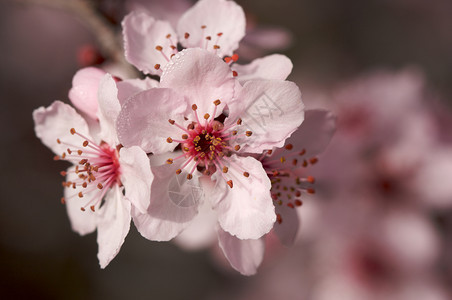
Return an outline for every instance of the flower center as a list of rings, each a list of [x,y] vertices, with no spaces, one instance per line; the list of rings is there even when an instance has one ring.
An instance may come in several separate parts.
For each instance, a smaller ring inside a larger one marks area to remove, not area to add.
[[[239,151],[241,147],[238,143],[238,139],[242,137],[251,137],[252,131],[247,131],[243,134],[239,134],[234,128],[243,124],[240,118],[232,125],[225,127],[223,123],[214,119],[217,111],[217,107],[221,104],[221,100],[216,100],[212,103],[215,105],[212,117],[207,113],[203,116],[204,121],[201,121],[197,113],[197,108],[196,104],[192,105],[195,121],[191,122],[186,128],[178,124],[173,120],[169,120],[169,123],[178,127],[184,132],[181,136],[182,140],[177,140],[170,137],[166,138],[168,143],[176,142],[181,144],[183,154],[175,158],[166,160],[168,164],[172,164],[176,159],[185,159],[185,161],[175,173],[180,174],[184,168],[188,170],[187,179],[192,179],[194,170],[199,170],[205,175],[210,176],[218,170],[222,171],[222,176],[230,187],[233,187],[232,175],[227,175],[229,168],[233,168],[248,178],[250,174],[241,167],[234,162],[229,158],[233,153]]]
[[[120,164],[118,158],[119,156],[118,149],[114,149],[104,142],[97,144],[85,136],[79,133],[73,128],[70,131],[72,135],[80,136],[81,142],[80,146],[64,142],[63,140],[57,139],[58,143],[68,146],[67,150],[60,156],[55,157],[56,160],[62,159],[70,162],[74,164],[75,168],[67,172],[62,170],[61,175],[66,176],[67,181],[62,182],[65,188],[73,190],[68,198],[62,198],[60,202],[64,203],[71,198],[78,196],[80,198],[87,196],[88,200],[81,205],[81,210],[85,211],[88,206],[93,212],[102,205],[102,200],[109,189],[115,184],[121,185],[120,178]]]
[[[315,157],[308,159],[303,158],[307,150],[295,151],[292,144],[287,144],[286,146],[275,151],[270,150],[265,152],[259,159],[262,163],[272,183],[271,194],[276,205],[285,205],[291,208],[299,207],[303,203],[301,198],[304,193],[314,194],[315,190],[312,186],[315,182],[315,178],[312,176],[302,177],[297,171],[300,167],[304,168],[316,163],[319,159]],[[277,221],[280,225],[284,218],[279,214],[277,214]]]

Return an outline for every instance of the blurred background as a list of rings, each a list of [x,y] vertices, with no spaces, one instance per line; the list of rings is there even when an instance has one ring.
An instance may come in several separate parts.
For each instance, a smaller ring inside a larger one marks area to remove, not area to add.
[[[106,44],[99,35],[116,34],[120,45],[121,19],[132,9],[150,9],[165,18],[176,18],[191,5],[190,1],[103,0],[87,1],[93,6],[87,11],[74,9],[70,4],[78,1],[34,0],[1,0],[0,5],[0,78],[1,165],[0,238],[0,293],[4,299],[152,299],[452,299],[452,116],[451,112],[452,86],[452,2],[448,0],[321,0],[237,1],[247,11],[248,34],[238,50],[243,62],[274,52],[284,53],[293,60],[294,70],[288,79],[300,85],[307,108],[329,108],[338,116],[338,129],[332,141],[315,166],[306,170],[307,174],[316,176],[316,195],[307,197],[299,211],[303,219],[297,244],[289,249],[270,243],[267,255],[257,275],[246,278],[229,268],[216,247],[188,252],[171,243],[158,243],[145,240],[132,228],[119,254],[104,271],[98,268],[96,234],[81,237],[71,230],[65,208],[59,200],[63,193],[59,173],[67,164],[53,161],[51,152],[35,137],[31,115],[33,110],[57,100],[67,101],[73,75],[81,67],[100,64],[112,72],[121,72],[117,62],[121,47]],[[103,21],[93,26],[92,18]]]

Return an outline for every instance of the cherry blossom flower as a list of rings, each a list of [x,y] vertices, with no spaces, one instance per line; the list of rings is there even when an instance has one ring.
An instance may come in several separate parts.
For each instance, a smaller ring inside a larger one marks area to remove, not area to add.
[[[199,47],[223,57],[231,65],[238,60],[238,55],[234,53],[245,34],[245,15],[241,7],[232,1],[222,0],[200,0],[180,17],[176,30],[175,31],[167,20],[157,20],[144,11],[132,12],[124,18],[122,22],[126,59],[140,70],[146,74],[161,75],[166,65],[179,51],[177,47],[178,43],[187,48]],[[245,78],[250,76],[271,79],[285,79],[292,69],[292,63],[286,56],[275,54],[254,61],[250,64],[245,66],[235,65],[234,74]]]
[[[156,168],[156,177],[152,186],[156,198],[152,198],[148,212],[140,223],[138,229],[145,237],[155,240],[168,240],[179,234],[194,218],[201,203],[192,203],[190,207],[175,204],[168,195],[168,183],[175,178],[185,178],[183,184],[193,184],[199,187],[210,205],[217,213],[220,243],[228,244],[227,240],[230,235],[242,240],[255,240],[269,232],[276,219],[274,208],[270,194],[271,183],[261,163],[255,158],[244,153],[261,153],[265,149],[283,146],[285,141],[303,121],[303,106],[299,89],[295,84],[281,80],[247,80],[243,86],[234,77],[228,64],[216,55],[204,49],[187,49],[175,55],[163,72],[159,87],[136,94],[123,105],[117,124],[119,139],[124,146],[138,145],[148,153],[161,154],[173,150],[180,145],[182,152],[178,156],[168,158],[167,164]],[[250,110],[256,101],[261,101],[261,97],[271,98],[281,111],[263,123],[253,117]],[[231,247],[231,255],[225,255],[231,259],[236,248]],[[156,226],[160,229],[158,235],[154,234]]]
[[[296,208],[302,205],[302,198],[307,194],[314,194],[315,190],[313,186],[315,179],[313,176],[306,176],[306,167],[318,163],[318,156],[326,147],[331,139],[336,127],[336,118],[331,112],[324,110],[305,110],[305,119],[300,127],[287,141],[286,145],[282,148],[266,152],[259,158],[271,179],[272,185],[271,193],[274,201],[277,215],[277,221],[274,227],[274,231],[283,245],[291,246],[294,242],[301,224],[300,225],[299,214]]]
[[[120,109],[115,80],[108,74],[100,79],[98,99],[97,116],[101,131],[93,136],[87,121],[70,106],[57,100],[47,108],[42,107],[35,110],[33,114],[36,134],[46,146],[50,148],[56,155],[55,159],[68,161],[74,164],[61,174],[67,177],[63,183],[65,196],[61,201],[66,204],[67,210],[73,230],[83,235],[93,232],[97,227],[98,235],[97,239],[99,247],[98,257],[101,268],[105,268],[119,251],[130,228],[131,215],[132,207],[138,211],[145,212],[149,204],[150,187],[153,177],[147,155],[138,147],[123,148],[118,141],[114,124]],[[82,112],[94,106],[87,105]],[[89,88],[94,88],[94,84],[89,83]],[[93,80],[97,82],[97,77]]]

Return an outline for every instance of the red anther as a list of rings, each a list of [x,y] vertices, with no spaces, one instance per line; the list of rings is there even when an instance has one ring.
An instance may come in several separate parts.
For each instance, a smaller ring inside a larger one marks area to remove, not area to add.
[[[83,143],[83,147],[87,147],[89,143],[88,141],[84,141]]]
[[[287,203],[287,206],[291,208],[295,208],[293,203],[289,203],[291,202]]]
[[[234,77],[237,77],[238,75],[239,74],[235,71],[232,71]]]
[[[250,175],[248,172],[244,172],[243,175],[248,178]]]
[[[171,137],[168,137],[167,139],[167,143],[172,143],[173,141]]]
[[[61,142],[59,138],[57,138],[57,143],[60,144],[61,144]]]
[[[76,132],[77,131],[73,128],[72,129],[71,127],[70,132],[73,136]]]
[[[201,28],[201,29],[205,29],[206,27],[206,25],[202,25]]]
[[[232,187],[233,189],[233,182],[234,181],[231,180],[227,181],[227,183],[231,189]]]
[[[103,189],[103,185],[100,183],[98,183],[97,188],[99,189]]]
[[[218,99],[213,102],[215,106],[217,106],[221,104],[221,101]]]
[[[67,172],[65,171],[61,171],[60,174],[62,176],[66,176],[67,174]]]
[[[192,105],[192,110],[195,110],[193,111],[197,110],[197,105],[195,104]]]
[[[235,145],[234,148],[235,151],[239,151],[241,147],[239,146],[241,145]]]
[[[294,201],[296,206],[299,206],[297,207],[302,206],[302,201],[301,201],[297,199],[297,200]]]
[[[308,165],[307,161],[305,160],[303,160],[302,166],[305,167],[309,166]]]
[[[155,64],[154,67],[157,71],[158,70],[160,69],[160,64]]]
[[[155,47],[156,50],[161,51],[163,50],[162,46],[158,45]]]
[[[171,36],[171,34],[167,34],[166,37],[166,38],[170,38]]]
[[[194,177],[193,176],[192,174],[187,174],[187,177],[185,177],[189,180],[190,180]]]
[[[172,125],[176,124],[175,123],[175,121],[171,119],[169,119],[168,122]]]
[[[312,158],[310,158],[309,161],[311,164],[314,164],[318,162],[318,158],[314,157]]]
[[[207,36],[205,39],[210,41],[211,40],[211,36]]]
[[[249,137],[252,135],[252,131],[246,131],[245,134],[248,138]]]
[[[314,182],[315,184],[315,178],[312,176],[308,176],[307,179],[308,182],[313,184]]]
[[[185,33],[184,36],[185,39],[188,39],[190,35],[189,33]]]
[[[78,195],[79,198],[82,198],[83,197],[83,193],[81,192],[79,192]]]
[[[182,170],[181,169],[177,169],[176,172],[176,174],[181,174]]]
[[[64,197],[60,197],[62,198],[60,200],[61,204],[65,204],[66,202]]]
[[[238,54],[233,54],[231,58],[235,63],[239,58]]]
[[[220,36],[219,37],[223,35],[223,33],[221,32],[216,34],[218,35],[216,36]]]
[[[297,164],[298,160],[297,159],[293,159],[292,163],[295,167]]]
[[[300,197],[301,196],[301,192],[300,191],[296,191],[295,194],[296,197]]]
[[[85,209],[84,207],[83,207],[81,207],[81,211],[83,211],[84,213]]]
[[[285,147],[285,149],[290,150],[294,149],[293,148],[293,145],[291,144],[287,144]]]
[[[216,50],[220,49],[220,46],[219,45],[215,45],[212,47]]]
[[[228,63],[233,59],[230,57],[225,57],[224,60],[227,64]]]
[[[222,170],[224,172],[222,173],[227,173],[228,171],[228,167],[224,166]]]
[[[91,212],[95,212],[95,208],[93,204],[91,207],[90,205],[90,209],[93,211]]]
[[[305,148],[304,150],[303,148],[299,153],[300,156],[304,155],[306,152]]]
[[[113,78],[115,82],[119,82],[123,81],[122,78],[121,78],[117,76],[112,76],[112,78]]]
[[[276,214],[276,220],[278,223],[279,224],[283,223],[282,222],[282,218],[280,214]]]
[[[311,188],[308,188],[306,191],[311,194],[315,194],[315,189]]]

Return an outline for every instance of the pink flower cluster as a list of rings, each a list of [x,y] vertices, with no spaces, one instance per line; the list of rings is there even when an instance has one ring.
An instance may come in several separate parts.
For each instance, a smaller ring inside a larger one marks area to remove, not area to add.
[[[61,199],[66,205],[73,230],[83,235],[97,230],[99,249],[98,258],[103,269],[119,251],[129,230],[131,219],[143,237],[155,241],[168,241],[177,237],[180,243],[184,241],[193,246],[208,244],[216,235],[220,247],[233,268],[246,275],[255,273],[264,256],[265,239],[271,231],[287,246],[294,242],[299,226],[299,218],[296,208],[302,204],[303,195],[314,192],[314,177],[304,175],[304,167],[317,162],[316,156],[326,147],[335,129],[335,117],[326,110],[305,111],[299,88],[286,79],[292,69],[292,63],[286,56],[276,54],[257,59],[246,65],[239,65],[236,50],[245,33],[245,16],[242,8],[231,0],[201,0],[181,15],[175,28],[167,20],[158,20],[144,12],[131,12],[122,22],[126,59],[150,78],[121,80],[96,68],[83,68],[74,77],[69,97],[75,108],[58,100],[46,108],[42,107],[34,111],[35,131],[42,142],[56,154],[55,159],[70,161],[72,165],[62,173],[66,178],[63,183],[65,196]]]

